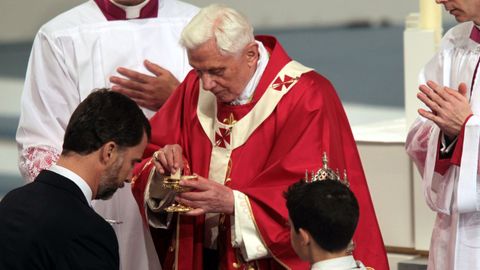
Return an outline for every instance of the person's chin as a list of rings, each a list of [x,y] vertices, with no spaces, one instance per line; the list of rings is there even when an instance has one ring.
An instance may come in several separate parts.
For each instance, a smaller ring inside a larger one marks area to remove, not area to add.
[[[465,15],[464,13],[456,9],[449,12],[452,16],[454,16],[456,21],[460,23],[472,20],[466,16]]]
[[[233,99],[225,99],[220,101],[223,102],[221,103],[228,104],[234,101]]]
[[[229,96],[219,95],[217,96],[217,100],[223,103],[229,103],[233,101],[234,99]]]
[[[457,16],[454,15],[455,19],[458,23],[462,23],[468,21],[470,20],[464,17],[459,15]]]
[[[97,195],[95,199],[100,200],[108,200],[112,198],[114,194],[117,190],[117,188],[109,188],[109,189],[102,191],[99,193]]]

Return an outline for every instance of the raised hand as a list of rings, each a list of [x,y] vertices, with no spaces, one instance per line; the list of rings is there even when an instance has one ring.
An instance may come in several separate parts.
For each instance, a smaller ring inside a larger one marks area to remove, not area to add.
[[[145,59],[144,64],[147,69],[156,76],[153,76],[142,73],[123,67],[119,67],[116,71],[127,78],[115,76],[110,76],[110,82],[113,82],[112,90],[123,94],[134,100],[139,106],[155,111],[159,109],[166,101],[170,95],[176,88],[179,84],[179,81],[175,78],[171,72]]]

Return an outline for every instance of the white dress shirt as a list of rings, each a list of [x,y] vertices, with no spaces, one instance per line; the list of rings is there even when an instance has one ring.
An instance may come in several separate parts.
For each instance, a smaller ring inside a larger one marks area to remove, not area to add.
[[[364,265],[359,261],[357,261],[352,257],[354,256],[345,256],[332,259],[317,262],[312,265],[311,270],[337,270],[358,269],[366,269]]]

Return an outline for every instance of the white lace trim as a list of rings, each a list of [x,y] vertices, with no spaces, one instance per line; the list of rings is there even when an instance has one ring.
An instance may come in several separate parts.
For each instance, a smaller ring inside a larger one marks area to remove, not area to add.
[[[30,182],[34,180],[42,170],[50,168],[53,163],[54,165],[59,158],[60,154],[59,150],[49,146],[38,146],[26,148],[22,151],[19,160],[19,169],[24,179],[28,182]]]

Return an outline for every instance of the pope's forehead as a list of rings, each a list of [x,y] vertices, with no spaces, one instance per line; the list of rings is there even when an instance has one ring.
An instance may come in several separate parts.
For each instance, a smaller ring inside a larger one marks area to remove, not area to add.
[[[222,53],[216,46],[204,45],[206,46],[200,46],[194,49],[187,49],[187,53],[189,61],[192,66],[197,65],[201,65],[205,64],[219,66],[223,65],[227,62],[229,62],[235,58],[236,58],[236,55]]]

